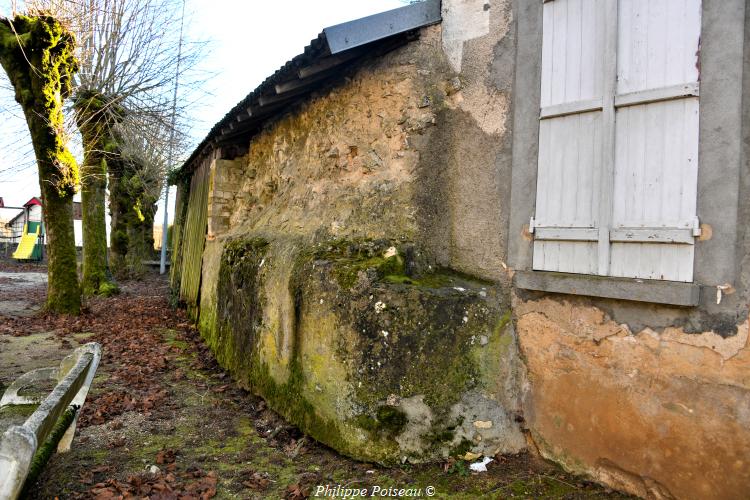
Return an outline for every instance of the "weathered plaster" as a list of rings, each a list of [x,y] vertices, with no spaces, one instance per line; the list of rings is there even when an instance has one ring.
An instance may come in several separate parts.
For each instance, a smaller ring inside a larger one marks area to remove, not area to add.
[[[747,464],[750,435],[746,432],[750,419],[750,350],[747,345],[747,320],[740,326],[738,335],[726,339],[712,332],[686,334],[677,328],[669,328],[660,334],[649,328],[633,333],[624,325],[615,323],[597,308],[548,299],[515,303],[519,341],[528,368],[531,387],[527,395],[526,420],[541,453],[569,468],[644,497],[671,498],[740,498],[746,493],[750,480]]]
[[[452,68],[456,73],[462,70],[464,45],[467,41],[487,35],[490,31],[490,0],[444,0],[441,7],[443,20],[442,25],[444,31],[442,39],[443,48]]]
[[[491,5],[489,1],[452,2],[444,3],[443,41],[444,45],[454,43],[457,36],[466,36],[461,43],[461,63],[458,70],[454,65],[453,69],[460,73],[462,88],[454,98],[460,109],[469,113],[483,132],[492,135],[502,135],[506,133],[511,98],[509,85],[503,84],[497,85],[490,76],[490,69],[493,64],[496,46],[507,38],[511,27],[512,16],[509,1],[497,0]],[[475,27],[468,33],[455,33],[453,25]],[[478,18],[483,20],[486,26],[476,22]],[[447,52],[450,61],[452,52]],[[500,70],[494,76],[499,76]]]

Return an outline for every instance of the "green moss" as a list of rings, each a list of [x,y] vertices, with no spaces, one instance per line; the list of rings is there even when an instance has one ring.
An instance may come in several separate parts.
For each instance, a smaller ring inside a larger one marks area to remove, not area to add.
[[[406,414],[396,407],[390,406],[381,406],[376,409],[375,417],[365,414],[361,414],[352,419],[351,423],[362,429],[368,431],[373,439],[392,438],[400,434],[408,422]]]
[[[175,330],[165,330],[164,334],[166,338],[166,342],[168,345],[176,347],[185,352],[189,352],[190,346],[187,342],[177,339],[177,335]]]
[[[414,398],[409,404],[427,404],[433,425],[416,438],[425,443],[424,458],[441,456],[455,440],[457,424],[451,410],[468,391],[485,387],[483,363],[500,351],[489,348],[506,340],[501,327],[510,319],[488,301],[485,283],[469,280],[466,276],[446,270],[430,271],[429,266],[415,266],[407,245],[399,247],[390,241],[333,242],[294,252],[290,244],[275,240],[273,248],[266,238],[254,237],[224,242],[221,256],[208,257],[210,267],[218,264],[215,296],[209,292],[201,300],[200,331],[220,362],[241,385],[264,397],[271,407],[314,438],[349,456],[389,464],[401,460],[400,441],[410,428],[405,406],[383,404],[394,395],[401,399]],[[280,309],[288,296],[292,297],[294,318],[279,319],[279,315],[291,313]],[[278,270],[291,267],[287,291],[279,288],[287,283]],[[387,277],[406,276],[411,271],[410,283],[394,283]],[[292,340],[280,328],[293,328]],[[500,359],[489,362],[491,366],[504,362]],[[458,446],[472,446],[469,441]],[[489,344],[479,338],[490,338]]]
[[[392,435],[396,435],[400,433],[407,424],[407,418],[404,412],[392,406],[382,406],[377,409],[377,420],[380,424],[381,428],[385,430]]]
[[[38,167],[40,188],[44,206],[44,214],[48,248],[48,268],[49,272],[47,309],[54,312],[78,314],[80,310],[81,293],[76,272],[76,256],[72,216],[72,199],[80,180],[78,165],[65,145],[63,101],[71,92],[73,75],[79,67],[74,55],[75,39],[55,18],[46,15],[30,16],[17,15],[13,20],[0,18],[0,62],[14,88],[16,100],[22,107],[30,132]]]
[[[116,295],[120,293],[119,287],[115,284],[108,281],[104,281],[100,283],[98,291],[98,295],[105,297],[110,297]]]
[[[56,449],[58,444],[74,419],[77,412],[77,408],[72,407],[67,409],[59,419],[53,428],[47,440],[37,450],[32,460],[26,480],[24,484],[23,490],[20,496],[24,499],[30,493],[31,489],[41,473],[43,469]]]
[[[258,337],[258,331],[262,322],[264,301],[261,292],[263,280],[261,265],[265,257],[269,242],[261,238],[233,240],[225,245],[220,263],[215,310],[202,309],[200,313],[201,332],[220,363],[234,373],[238,380],[249,380],[251,356]]]
[[[459,444],[450,449],[450,455],[454,457],[461,457],[463,456],[472,449],[473,445],[471,441],[467,439],[463,439]]]
[[[340,260],[338,265],[335,270],[335,275],[339,285],[343,288],[348,289],[354,286],[358,280],[361,273],[367,273],[368,270],[373,270],[379,279],[391,275],[403,275],[404,269],[403,259],[399,255],[386,258],[382,257],[372,257],[365,260]]]

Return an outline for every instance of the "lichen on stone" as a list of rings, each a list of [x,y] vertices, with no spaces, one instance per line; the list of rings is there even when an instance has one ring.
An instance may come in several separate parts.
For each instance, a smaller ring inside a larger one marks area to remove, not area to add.
[[[477,363],[512,363],[508,351],[503,352],[507,313],[496,304],[486,283],[432,266],[411,243],[388,240],[343,240],[303,246],[290,253],[294,245],[281,239],[249,235],[223,243],[214,299],[202,300],[200,330],[220,362],[242,385],[268,399],[269,405],[313,437],[354,458],[395,465],[406,457],[413,461],[433,460],[463,449],[472,429],[461,414],[469,397],[493,398],[485,375],[494,369]],[[481,418],[506,419],[496,427],[510,436],[508,449],[518,450],[519,432],[496,401],[481,407],[489,413]],[[283,352],[282,326],[275,318],[282,314],[277,296],[289,295],[293,307],[285,321],[294,327],[288,355]],[[280,268],[290,268],[287,283],[273,278]],[[499,358],[491,360],[477,352],[490,349]],[[507,436],[496,434],[493,438],[502,442]],[[395,276],[406,278],[396,283]]]

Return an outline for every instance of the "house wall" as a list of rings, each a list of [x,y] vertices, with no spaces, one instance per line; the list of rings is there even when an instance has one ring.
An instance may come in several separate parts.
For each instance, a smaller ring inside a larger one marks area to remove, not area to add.
[[[513,290],[513,309],[521,351],[526,359],[530,387],[524,407],[527,424],[541,453],[573,470],[642,496],[689,498],[738,498],[750,491],[750,473],[746,467],[750,438],[748,427],[748,298],[747,237],[734,231],[747,225],[747,158],[740,145],[747,144],[747,102],[739,94],[747,92],[747,51],[743,49],[748,31],[744,1],[716,2],[704,1],[701,52],[701,130],[698,211],[705,233],[696,243],[696,281],[701,287],[698,307],[675,307],[641,302]],[[510,220],[509,239],[512,266],[526,270],[532,243],[525,226],[533,209],[535,173],[536,153],[533,138],[537,135],[538,65],[541,37],[541,3],[515,2],[520,33],[525,33],[518,46],[516,99],[516,137],[514,155],[512,207],[528,211]]]
[[[219,360],[240,382],[264,396],[274,408],[316,438],[354,457],[386,463],[429,460],[457,453],[468,458],[525,449],[525,439],[518,424],[522,373],[509,313],[508,277],[502,267],[505,220],[501,208],[509,142],[506,136],[509,86],[499,90],[486,82],[478,59],[491,60],[493,43],[488,39],[460,77],[444,54],[440,27],[423,29],[419,40],[352,70],[341,84],[319,95],[270,124],[249,142],[246,155],[216,154],[209,160],[206,237],[202,260],[199,326]],[[508,10],[497,11],[495,40],[500,40],[511,26]]]
[[[517,85],[517,58],[529,57],[534,48],[517,44],[518,15],[532,4],[522,1],[443,0],[443,24],[422,30],[421,39],[363,66],[332,90],[321,94],[269,126],[250,141],[247,156],[226,156],[212,163],[208,213],[208,235],[203,256],[200,313],[201,330],[220,360],[242,382],[268,398],[272,405],[317,438],[353,456],[387,462],[399,453],[417,461],[447,453],[511,451],[525,447],[515,423],[530,437],[531,448],[572,470],[647,498],[742,498],[750,488],[748,453],[750,446],[750,350],[748,346],[748,238],[741,229],[736,278],[716,308],[713,289],[704,289],[700,308],[673,307],[639,302],[527,291],[513,287],[507,249],[528,246],[532,236],[509,220],[513,198],[533,195],[535,184],[511,185],[511,163],[530,152],[513,148],[513,112],[522,109],[533,84]],[[466,297],[454,297],[445,304],[446,311],[461,303],[476,330],[471,332],[445,318],[419,316],[426,323],[447,321],[449,334],[431,339],[431,358],[413,362],[413,335],[387,358],[382,333],[395,325],[413,332],[398,319],[429,312],[446,287],[429,286],[402,276],[398,286],[374,271],[386,265],[392,246],[403,263],[429,274],[435,269],[464,273]],[[445,406],[418,396],[439,387],[408,388],[409,373],[378,368],[398,360],[424,375],[454,371],[453,358],[471,364],[481,381],[471,389],[458,377],[458,399]],[[475,422],[435,447],[413,423],[459,412],[469,413],[472,408],[484,413],[469,420]],[[383,423],[379,410],[390,405],[405,415],[406,427],[366,429]],[[742,169],[738,227],[745,227],[750,213],[747,168]],[[401,316],[374,316],[375,303],[399,304]],[[309,404],[305,411],[278,396],[288,390]],[[371,402],[356,392],[360,381],[381,399]],[[481,435],[484,421],[492,421],[497,433]],[[510,310],[510,323],[497,320]]]

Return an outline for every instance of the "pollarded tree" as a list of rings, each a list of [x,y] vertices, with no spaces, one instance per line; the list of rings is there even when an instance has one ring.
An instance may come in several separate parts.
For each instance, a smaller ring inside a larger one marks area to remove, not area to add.
[[[117,153],[117,146],[112,134],[112,127],[122,120],[122,111],[120,107],[109,101],[102,95],[81,90],[76,93],[74,101],[75,116],[84,148],[84,157],[81,169],[81,194],[83,242],[83,269],[82,286],[84,295],[107,294],[115,288],[108,280],[107,259],[106,218],[105,214],[108,161],[113,161]]]
[[[139,277],[145,270],[143,261],[152,259],[154,255],[153,223],[156,210],[156,204],[162,189],[168,163],[169,147],[173,140],[170,127],[159,121],[140,121],[142,126],[137,129],[127,122],[130,118],[126,118],[118,129],[119,158],[110,162],[110,203],[118,209],[113,211],[112,226],[111,264],[117,275],[132,277]]]
[[[81,296],[77,273],[73,220],[73,197],[79,182],[79,170],[74,157],[67,149],[63,123],[63,101],[71,92],[73,76],[79,66],[74,55],[75,37],[57,19],[43,13],[35,13],[31,15],[17,15],[12,19],[0,18],[0,62],[14,88],[16,100],[22,108],[29,130],[38,167],[40,188],[43,201],[48,250],[48,288],[47,309],[55,312],[76,314],[80,312]]]
[[[108,163],[118,162],[112,157],[124,149],[118,142],[123,127],[132,127],[136,134],[155,122],[174,127],[174,115],[183,109],[164,96],[172,94],[175,78],[188,85],[191,79],[179,78],[190,70],[201,54],[201,44],[183,44],[175,26],[181,22],[183,3],[179,0],[26,0],[26,5],[47,10],[70,25],[79,42],[77,52],[81,67],[75,78],[74,110],[83,141],[84,161],[81,171],[83,227],[83,289],[86,294],[97,293],[106,283],[107,263],[105,223],[105,193],[108,175],[111,193],[128,182],[118,180],[118,165],[110,172],[105,171]],[[128,274],[121,266],[127,264],[118,253],[128,235],[112,230],[110,267],[114,274]],[[132,210],[139,210],[110,197],[110,208],[114,226]],[[162,142],[151,147],[167,147]]]

